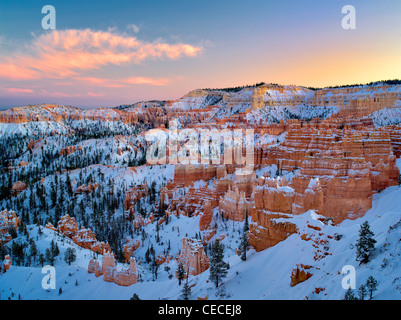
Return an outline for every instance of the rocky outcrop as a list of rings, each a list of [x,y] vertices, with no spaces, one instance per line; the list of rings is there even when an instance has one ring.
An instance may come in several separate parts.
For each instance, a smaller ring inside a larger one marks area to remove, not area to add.
[[[117,284],[121,286],[129,286],[133,284],[137,283],[138,278],[137,273],[136,261],[133,257],[130,261],[129,267],[127,269],[117,272],[113,281]]]
[[[114,258],[114,255],[111,251],[104,254],[101,268],[98,261],[91,259],[88,266],[88,273],[95,273],[96,277],[103,275],[104,281],[109,282],[113,282],[121,286],[129,286],[136,283],[138,278],[137,271],[137,266],[135,258],[129,258],[129,267],[118,272],[117,269]]]
[[[46,228],[54,231],[58,231],[57,230],[53,225],[52,223],[48,222],[45,226]]]
[[[203,231],[209,228],[213,217],[212,205],[210,201],[206,201],[204,205],[204,211],[200,218],[199,223],[199,227],[200,231]]]
[[[258,210],[266,210],[270,212],[287,213],[292,213],[292,206],[294,202],[295,196],[295,191],[289,184],[285,179],[277,178],[278,179],[263,178],[258,180],[258,185],[255,189],[254,200],[255,198],[255,208]]]
[[[106,252],[111,251],[110,245],[109,244],[102,241],[101,242],[97,241],[89,248],[94,252],[102,255]]]
[[[302,196],[308,188],[312,178],[319,177],[319,181],[323,194],[323,204],[319,213],[325,216],[333,218],[335,223],[339,223],[345,219],[354,219],[362,215],[372,207],[372,195],[369,165],[363,159],[353,158],[330,159],[324,158],[313,158],[303,162],[303,168],[300,172],[292,181],[292,185],[299,196],[298,198],[299,202],[294,205],[294,213],[298,214],[305,212],[305,198],[302,203]],[[320,209],[318,208],[310,208],[311,202],[308,202],[308,209]]]
[[[57,230],[69,238],[73,239],[73,238],[78,232],[78,226],[75,218],[68,215],[68,214],[62,217],[61,217],[58,223]]]
[[[192,275],[197,275],[203,272],[209,268],[209,257],[205,254],[203,245],[200,240],[194,239],[182,238],[182,247],[180,253],[177,257],[177,263],[182,263],[185,271]]]
[[[100,242],[96,239],[96,237],[90,228],[86,229],[82,227],[76,234],[72,239],[73,239],[74,243],[83,248],[89,249],[97,253],[102,255],[107,252],[108,252],[112,251],[108,243]]]
[[[125,193],[124,210],[124,215],[126,220],[132,219],[135,215],[137,202],[143,197],[144,197],[148,196],[148,192],[149,188],[146,182],[145,184],[141,184],[137,186],[132,187]]]
[[[204,213],[206,207],[206,203],[209,202],[210,209],[215,208],[218,204],[217,196],[213,189],[208,186],[203,180],[200,180],[190,186],[185,193],[181,186],[169,182],[166,187],[161,189],[160,194],[161,205],[163,205],[167,214],[182,215],[190,217]]]
[[[324,196],[323,190],[321,186],[319,178],[312,178],[309,183],[303,195],[303,197],[302,210],[307,211],[313,209],[318,212],[323,212]]]
[[[95,235],[89,227],[88,229],[84,228],[79,229],[75,218],[68,215],[68,214],[60,218],[57,229],[50,223],[45,226],[49,229],[54,230],[66,236],[74,241],[74,243],[83,248],[91,250],[94,252],[102,255],[106,253],[111,251],[109,244],[104,242],[100,242],[97,240]]]
[[[70,154],[75,152],[76,150],[81,151],[82,149],[82,148],[80,145],[77,149],[77,146],[67,146],[69,147],[61,148],[60,152],[60,156],[66,156],[70,155]]]
[[[264,155],[265,160],[258,159],[258,165],[277,164],[279,172],[299,170],[288,186],[294,189],[293,208],[271,208],[265,210],[299,214],[311,209],[315,209],[325,216],[335,218],[336,224],[347,218],[353,219],[361,216],[371,207],[372,193],[397,184],[399,172],[396,164],[390,135],[384,130],[361,124],[352,129],[353,123],[346,124],[338,119],[330,119],[301,125],[299,121],[292,121],[284,142]],[[283,203],[284,199],[274,199],[274,196],[264,197],[260,194],[262,190],[255,190],[255,205],[260,207],[260,199],[272,199],[273,204]],[[310,180],[319,178],[319,186],[315,186],[316,190],[309,188]],[[278,193],[278,197],[283,198],[283,194]]]
[[[135,250],[137,250],[140,246],[141,243],[139,239],[135,240],[135,241],[131,239],[127,238],[126,237],[125,242],[123,247],[124,257],[126,262],[129,261],[133,254]]]
[[[245,192],[240,192],[237,186],[236,186],[234,191],[229,189],[224,197],[220,197],[219,208],[219,213],[224,217],[232,220],[239,221],[243,221],[247,214],[251,216],[252,208],[252,203],[245,198]]]
[[[116,271],[116,267],[114,253],[110,252],[106,252],[103,256],[101,272],[104,278],[104,281],[109,282],[114,282],[114,279]]]
[[[16,232],[21,224],[21,219],[17,216],[16,212],[9,210],[4,210],[0,212],[0,245],[1,245],[8,242],[12,240],[12,237],[9,232],[10,232],[10,228],[15,230]]]
[[[92,249],[91,248],[97,241],[95,236],[91,230],[90,228],[86,229],[82,228],[83,229],[78,230],[72,239],[73,239],[74,243],[75,243],[81,247],[88,249]]]
[[[387,126],[381,129],[387,132],[389,132],[388,133],[390,137],[394,155],[398,158],[401,156],[401,126],[399,125],[390,125],[392,126]]]
[[[21,181],[17,181],[12,185],[11,192],[11,196],[13,197],[17,196],[25,190],[27,189],[27,186],[25,182]]]
[[[166,263],[168,264],[172,258],[172,256],[164,253],[159,253],[156,258],[156,264],[159,265],[163,265],[161,264]]]
[[[284,106],[289,107],[303,105],[309,105],[315,107],[337,106],[339,110],[339,114],[344,116],[351,115],[357,118],[366,116],[377,110],[394,107],[397,101],[401,99],[400,89],[396,86],[381,84],[377,84],[373,86],[359,86],[339,88],[326,88],[313,91],[305,88],[293,86],[285,86],[269,84],[265,84],[254,88],[251,97],[251,105],[253,109],[259,109],[268,106],[272,107],[277,106]]]
[[[132,219],[132,223],[134,230],[141,228],[141,227],[149,224],[154,222],[154,215],[152,212],[149,216],[149,217],[144,218],[141,214],[137,214],[133,220]]]
[[[76,194],[89,194],[93,192],[93,191],[97,189],[98,185],[98,183],[93,183],[95,184],[82,185],[76,188],[75,193]]]
[[[2,273],[5,273],[10,269],[11,265],[11,259],[10,255],[6,255],[3,262]]]
[[[250,245],[257,251],[261,251],[267,248],[271,247],[284,240],[289,236],[297,231],[296,225],[287,220],[288,216],[280,214],[275,213],[271,213],[263,210],[254,210],[252,217],[252,221],[253,221],[250,225],[250,229],[248,233],[248,237]]]
[[[176,165],[174,173],[174,184],[187,187],[192,185],[192,183],[199,180],[208,181],[216,176],[216,166],[208,165],[198,165]]]
[[[100,276],[101,270],[99,262],[97,260],[91,259],[88,266],[88,273],[93,273],[97,275],[98,276]]]
[[[305,281],[311,277],[313,275],[306,270],[312,269],[311,268],[311,266],[307,265],[299,264],[301,265],[296,265],[291,274],[291,284],[290,282],[291,287],[293,287],[300,283]]]

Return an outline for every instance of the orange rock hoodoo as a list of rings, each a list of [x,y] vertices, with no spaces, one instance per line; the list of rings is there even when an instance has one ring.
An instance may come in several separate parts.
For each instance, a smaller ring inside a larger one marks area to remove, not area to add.
[[[19,181],[17,182],[15,182],[12,186],[11,192],[11,196],[17,196],[25,190],[27,189],[27,186],[25,182]]]
[[[135,215],[135,206],[138,201],[143,197],[148,196],[148,192],[149,188],[147,184],[147,183],[132,187],[125,193],[124,210],[124,214],[126,219],[128,220],[134,217]]]
[[[113,282],[121,286],[129,286],[136,283],[138,278],[136,261],[135,258],[129,258],[129,267],[118,272],[117,269],[113,252],[106,252],[103,256],[102,264],[101,268],[98,261],[91,259],[88,266],[88,273],[95,273],[96,277],[103,275],[104,281],[109,282]]]
[[[124,248],[123,246],[124,257],[126,262],[129,261],[132,256],[133,252],[138,249],[141,243],[138,239],[134,241],[130,239],[126,238],[128,239],[125,239]]]
[[[77,150],[81,151],[82,149],[82,148],[80,145],[78,148],[75,146],[67,146],[69,147],[61,148],[60,152],[60,156],[66,156],[70,155],[70,154],[75,152]]]
[[[251,202],[246,200],[244,191],[240,193],[238,187],[235,187],[235,190],[233,191],[229,189],[225,195],[226,196],[220,198],[219,207],[219,211],[222,216],[230,218],[232,220],[238,221],[242,221],[245,219],[246,215],[252,213],[252,206]]]
[[[293,287],[300,283],[305,281],[311,277],[313,275],[307,271],[305,270],[309,270],[311,267],[311,266],[300,264],[301,265],[297,265],[293,270],[291,276],[291,284],[290,282],[291,287]]]
[[[185,271],[192,275],[197,275],[203,272],[209,268],[209,257],[205,254],[203,245],[201,241],[194,239],[182,238],[182,248],[180,253],[177,258],[177,263],[182,263]]]
[[[0,212],[0,245],[1,245],[8,242],[12,240],[12,238],[9,232],[10,228],[13,228],[16,232],[21,224],[21,220],[16,214],[16,212],[7,210],[4,210]]]
[[[2,273],[4,273],[8,271],[10,269],[11,265],[11,259],[10,255],[6,255],[3,262]]]
[[[76,194],[89,194],[93,192],[98,187],[98,183],[93,183],[95,184],[82,185],[76,188],[75,193]]]

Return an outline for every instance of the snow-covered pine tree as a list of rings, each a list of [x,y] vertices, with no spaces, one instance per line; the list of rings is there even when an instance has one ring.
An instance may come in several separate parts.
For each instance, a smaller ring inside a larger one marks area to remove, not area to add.
[[[376,241],[373,237],[374,237],[374,233],[370,230],[370,226],[367,220],[361,226],[359,233],[359,238],[356,244],[357,251],[356,254],[356,260],[361,262],[359,263],[367,263],[371,254],[374,250]]]
[[[179,286],[181,285],[181,281],[183,280],[185,276],[185,272],[182,262],[180,262],[178,266],[177,273],[177,277],[179,282]]]
[[[223,262],[224,256],[224,247],[220,242],[219,240],[216,240],[213,244],[211,251],[210,262],[210,269],[209,267],[210,272],[209,279],[215,284],[216,288],[219,286],[221,280],[226,277],[228,268],[228,264],[224,261]]]
[[[75,249],[73,248],[67,248],[65,252],[65,256],[64,257],[65,260],[69,265],[76,260],[76,256]]]
[[[349,288],[345,294],[343,301],[344,300],[358,300],[355,296],[351,288]]]
[[[241,239],[240,248],[241,260],[246,261],[246,252],[249,246],[248,235],[249,226],[248,219],[248,215],[246,212],[246,216],[244,224],[242,237]]]
[[[359,300],[364,300],[365,296],[366,298],[367,292],[367,288],[365,284],[361,285],[358,289]]]
[[[246,232],[249,231],[249,225],[248,216],[248,212],[246,212],[245,220],[243,229],[245,233]]]
[[[247,257],[246,258],[246,253],[249,245],[247,232],[243,232],[243,233],[240,246],[241,259],[242,261],[246,261]]]
[[[369,276],[366,283],[366,287],[369,293],[369,299],[371,300],[373,296],[373,292],[377,290],[377,285],[378,285],[377,281],[373,276]]]
[[[135,292],[132,297],[131,296],[130,300],[141,300],[137,294]]]
[[[191,295],[191,289],[188,283],[188,278],[187,276],[185,283],[183,287],[181,296],[183,300],[189,300],[189,299]]]

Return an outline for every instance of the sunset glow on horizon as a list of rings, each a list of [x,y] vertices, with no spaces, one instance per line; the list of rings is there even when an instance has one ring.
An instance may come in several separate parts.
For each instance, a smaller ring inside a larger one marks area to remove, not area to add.
[[[335,0],[328,3],[315,0],[295,1],[289,0],[277,2],[255,0],[247,2],[232,0],[195,2],[189,1],[120,1],[116,3],[100,1],[95,4],[81,1],[57,1],[48,2],[36,1],[4,2],[0,4],[0,107],[5,108],[30,104],[53,103],[83,107],[109,107],[154,99],[176,99],[196,88],[220,88],[265,82],[320,87],[361,83],[401,78],[401,2],[397,0],[358,0],[347,2]],[[44,30],[41,26],[43,5],[51,4],[56,10],[56,30]],[[341,26],[343,5],[353,5],[356,10],[356,30],[344,30]]]

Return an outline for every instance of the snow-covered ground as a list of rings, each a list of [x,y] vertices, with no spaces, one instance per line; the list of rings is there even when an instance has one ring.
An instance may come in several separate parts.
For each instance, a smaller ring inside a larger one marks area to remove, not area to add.
[[[383,126],[400,124],[401,122],[401,100],[398,100],[396,104],[395,104],[393,108],[385,108],[374,112],[369,115],[369,118],[371,118],[376,126]]]

